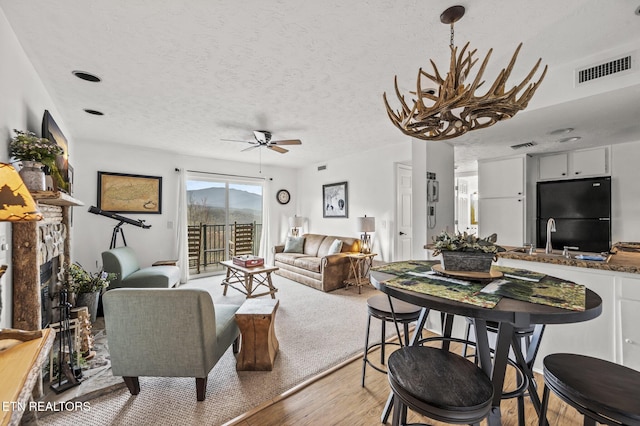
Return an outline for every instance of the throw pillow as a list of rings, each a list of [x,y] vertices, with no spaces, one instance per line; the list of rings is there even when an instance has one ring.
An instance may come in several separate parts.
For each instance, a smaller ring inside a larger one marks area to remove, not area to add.
[[[286,253],[303,253],[304,237],[291,237],[291,236],[286,239],[284,251]]]
[[[336,254],[341,252],[342,247],[343,243],[341,240],[337,239],[335,239],[331,245],[329,249],[327,254]]]

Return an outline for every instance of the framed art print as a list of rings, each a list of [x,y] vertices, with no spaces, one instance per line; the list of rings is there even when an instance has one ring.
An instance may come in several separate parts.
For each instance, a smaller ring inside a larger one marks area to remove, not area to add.
[[[162,177],[127,174],[104,172],[98,171],[98,188],[97,207],[102,210],[114,212],[161,214]]]
[[[337,218],[348,218],[348,197],[347,188],[348,190],[347,182],[341,182],[339,183],[323,185],[323,217],[328,218],[334,217]]]

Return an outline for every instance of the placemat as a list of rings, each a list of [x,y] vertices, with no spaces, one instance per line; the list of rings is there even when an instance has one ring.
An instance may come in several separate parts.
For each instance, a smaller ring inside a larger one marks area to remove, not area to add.
[[[546,274],[523,269],[493,266],[504,274],[505,279],[495,280],[488,284],[475,283],[458,279],[447,278],[433,273],[431,267],[439,261],[412,260],[376,266],[372,270],[388,273],[398,277],[385,282],[389,286],[404,289],[487,308],[492,308],[500,301],[502,296],[517,300],[577,311],[585,311],[586,291],[585,286],[571,282],[551,280]]]

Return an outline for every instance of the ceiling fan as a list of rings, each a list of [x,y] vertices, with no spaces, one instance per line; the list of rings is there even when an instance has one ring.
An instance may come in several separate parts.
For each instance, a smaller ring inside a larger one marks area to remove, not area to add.
[[[242,152],[262,147],[265,147],[283,154],[289,151],[281,146],[284,145],[302,145],[301,141],[297,139],[291,140],[272,140],[272,135],[270,131],[262,130],[253,130],[255,141],[244,141],[238,140],[222,139],[223,141],[242,142],[252,145],[242,150]]]

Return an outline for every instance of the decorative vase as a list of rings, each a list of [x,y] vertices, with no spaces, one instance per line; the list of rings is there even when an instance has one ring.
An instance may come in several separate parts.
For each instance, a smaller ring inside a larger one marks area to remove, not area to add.
[[[76,307],[86,306],[88,309],[92,323],[96,321],[97,315],[98,303],[100,291],[89,293],[78,293],[76,299]]]
[[[45,174],[43,170],[42,171],[43,164],[38,162],[32,161],[26,161],[22,160],[22,167],[19,173],[27,188],[31,191],[43,191],[46,189]]]
[[[443,269],[451,271],[462,271],[485,272],[490,272],[492,262],[494,261],[495,256],[493,253],[475,252],[451,251],[444,251],[443,249],[441,263]]]

